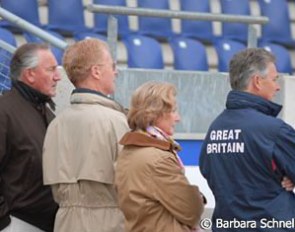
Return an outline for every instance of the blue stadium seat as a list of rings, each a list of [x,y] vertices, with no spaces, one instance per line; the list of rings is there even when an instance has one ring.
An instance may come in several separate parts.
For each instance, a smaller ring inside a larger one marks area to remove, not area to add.
[[[208,71],[209,68],[208,65],[207,55],[205,46],[200,42],[194,39],[182,37],[175,37],[169,41],[169,43],[172,49],[174,57],[174,69],[181,70],[191,70]]]
[[[84,14],[84,9],[83,5],[82,0],[68,0],[64,1],[58,0],[48,0],[48,20],[47,29],[55,31],[63,35],[67,36],[71,36],[75,33],[90,31],[85,25]]]
[[[161,45],[156,39],[141,35],[131,35],[126,37],[122,40],[126,47],[128,56],[128,60],[127,63],[129,68],[136,68],[157,69],[162,69],[164,68],[164,64],[162,50]]]
[[[218,59],[218,71],[223,72],[228,72],[229,68],[229,63],[234,54],[246,48],[245,44],[242,43],[237,41],[227,39],[224,39],[220,40],[215,43],[215,47]]]
[[[240,41],[246,44],[248,37],[248,24],[242,23],[228,23],[224,22],[223,24],[222,22],[222,37],[230,39],[232,39]],[[224,14],[241,15],[251,16],[250,9],[250,4],[249,0],[220,0],[221,12],[222,13]]]
[[[172,28],[172,22],[170,18],[149,17],[139,16],[138,19],[138,33],[145,35],[147,35],[155,38],[159,40],[168,40],[168,38],[174,35]],[[138,0],[137,3],[139,8],[159,9],[162,10],[170,10],[169,1],[170,0]]]
[[[108,14],[94,13],[94,26],[93,30],[97,33],[106,34],[107,32],[108,18]],[[128,17],[127,15],[114,15],[118,21],[118,33],[119,37],[122,37],[130,33]],[[126,8],[126,0],[94,0],[93,3],[96,4],[104,5],[117,6],[125,6]]]
[[[39,20],[38,1],[36,0],[21,0],[17,1],[9,0],[1,0],[0,3],[1,7],[20,17],[25,20],[39,27],[41,27],[40,18]],[[5,20],[0,20],[0,26],[6,28],[15,33],[21,33],[22,31],[19,27]]]
[[[203,42],[208,43],[212,43],[215,41],[215,37],[213,33],[213,28],[212,23],[211,21],[187,20],[181,20],[181,35],[183,36],[195,38],[202,41]],[[211,13],[210,3],[209,0],[183,0],[179,1],[180,5],[180,9],[183,11],[190,11],[204,13]]]
[[[17,43],[16,44],[16,40],[12,32],[4,28],[0,28],[0,39],[6,42],[15,47],[16,47]]]
[[[288,0],[258,0],[260,8],[260,14],[269,18],[269,22],[263,25],[261,31],[261,41],[267,42],[273,42],[281,44],[281,45],[294,48],[295,46],[295,42],[292,37],[291,30],[291,23],[288,6]]]
[[[46,43],[45,41],[38,37],[30,33],[26,32],[24,32],[23,35],[27,42],[40,43]],[[62,59],[64,51],[64,50],[61,49],[53,46],[51,46],[51,50],[52,52],[55,56],[59,65],[63,64],[62,63]],[[59,34],[59,33],[52,31],[47,30],[47,32],[56,37],[60,39],[65,41],[64,37]]]
[[[259,47],[261,47],[267,50],[275,55],[276,59],[276,65],[278,72],[292,74],[293,72],[291,61],[291,57],[289,52],[284,46],[277,44],[269,42],[265,42],[267,43],[263,43],[259,44]]]
[[[10,62],[12,54],[5,50],[1,48],[0,49],[0,95],[3,91],[8,90],[11,88],[11,81],[9,76],[10,70]],[[9,31],[3,28],[0,28],[0,39],[13,46],[16,47],[16,40],[13,34]]]

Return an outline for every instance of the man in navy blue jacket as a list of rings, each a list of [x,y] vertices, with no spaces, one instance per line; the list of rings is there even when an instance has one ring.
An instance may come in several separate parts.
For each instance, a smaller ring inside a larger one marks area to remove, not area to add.
[[[226,109],[214,120],[209,129],[202,147],[200,159],[200,168],[202,175],[206,178],[215,198],[216,204],[212,219],[212,229],[219,232],[238,231],[273,231],[277,232],[286,231],[295,231],[295,194],[282,187],[281,182],[286,175],[294,184],[295,180],[295,132],[292,127],[276,117],[283,107],[271,101],[280,88],[277,81],[279,77],[275,65],[275,57],[266,50],[259,48],[248,48],[236,54],[231,60],[229,70],[231,89],[226,100]]]

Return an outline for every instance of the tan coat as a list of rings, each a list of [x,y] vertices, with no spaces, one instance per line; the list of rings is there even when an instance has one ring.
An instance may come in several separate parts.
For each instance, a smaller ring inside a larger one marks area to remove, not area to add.
[[[43,154],[43,164],[44,184],[52,186],[54,198],[60,207],[56,216],[55,227],[55,232],[118,232],[123,231],[122,223],[124,219],[122,214],[118,208],[117,199],[113,184],[114,178],[114,164],[120,149],[118,142],[122,135],[129,130],[126,118],[118,104],[106,97],[91,93],[74,93],[71,97],[71,106],[59,114],[56,118],[49,126],[45,139]]]
[[[115,183],[118,193],[119,205],[125,216],[125,227],[127,232],[179,232],[190,231],[199,221],[204,208],[202,198],[197,186],[191,186],[183,173],[176,156],[172,150],[172,145],[168,142],[156,139],[139,132],[129,132],[124,136],[120,142],[124,147],[117,161]]]

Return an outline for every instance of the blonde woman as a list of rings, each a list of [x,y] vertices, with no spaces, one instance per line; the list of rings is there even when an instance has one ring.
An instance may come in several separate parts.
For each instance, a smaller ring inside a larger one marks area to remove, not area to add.
[[[118,191],[119,206],[123,212],[125,217],[125,229],[129,232],[175,232],[194,231],[203,211],[203,200],[197,186],[190,185],[184,174],[184,168],[180,159],[176,152],[181,148],[172,138],[176,123],[180,121],[180,117],[177,110],[176,97],[176,90],[175,86],[169,83],[147,82],[138,88],[134,93],[132,97],[130,109],[128,115],[128,122],[132,131],[125,134],[120,142],[124,147],[118,158],[116,169],[115,184]]]

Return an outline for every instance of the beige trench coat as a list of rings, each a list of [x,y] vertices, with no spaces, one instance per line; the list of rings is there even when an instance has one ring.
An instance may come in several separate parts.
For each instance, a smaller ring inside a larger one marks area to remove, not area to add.
[[[190,185],[184,174],[171,144],[168,142],[156,139],[139,132],[129,132],[124,136],[120,142],[124,147],[117,161],[115,183],[118,193],[119,205],[125,216],[125,221],[126,231],[131,232],[180,232],[191,231],[195,228],[199,221],[204,208],[202,197],[197,186]]]
[[[118,208],[117,199],[113,184],[114,178],[114,166],[120,149],[118,142],[122,135],[129,130],[125,115],[121,111],[121,107],[115,102],[103,96],[91,93],[74,93],[71,97],[71,106],[59,114],[49,126],[45,139],[43,153],[43,166],[44,184],[52,186],[54,198],[60,207],[56,216],[54,232],[119,232],[123,231],[123,215]]]

